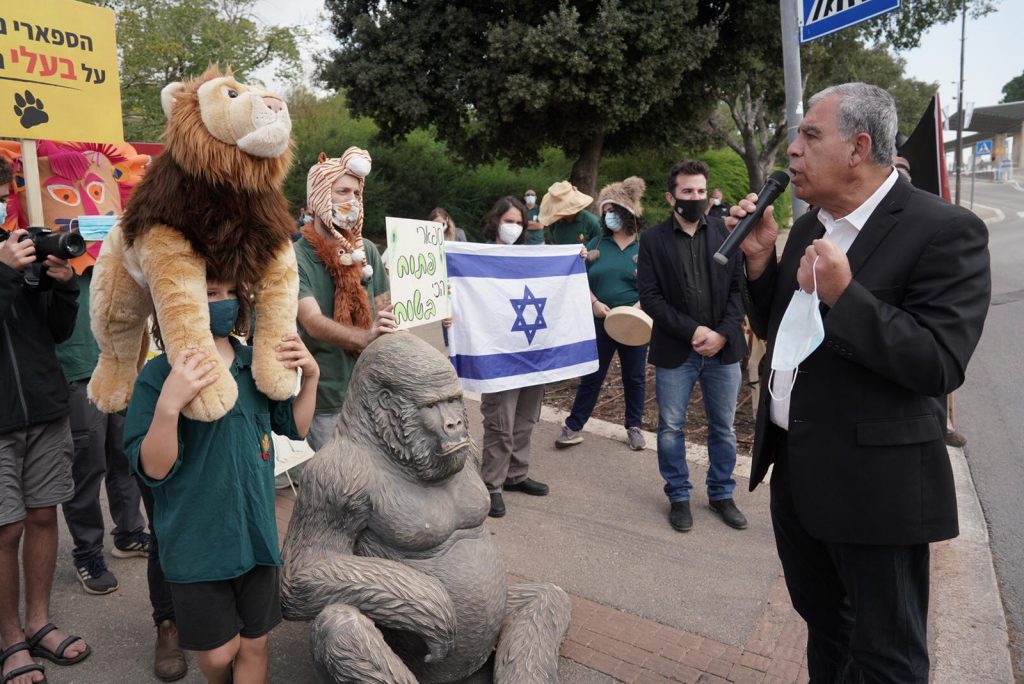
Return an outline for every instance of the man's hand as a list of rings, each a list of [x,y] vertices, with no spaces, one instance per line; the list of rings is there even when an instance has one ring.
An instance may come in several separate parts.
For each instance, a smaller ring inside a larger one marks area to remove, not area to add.
[[[171,365],[172,369],[163,385],[158,402],[168,409],[178,413],[203,389],[216,381],[220,375],[216,370],[216,361],[207,358],[207,351],[196,349],[187,349],[178,355]]]
[[[29,232],[21,228],[11,232],[7,240],[0,244],[0,262],[16,271],[20,271],[35,260],[35,246],[31,240],[21,240]]]
[[[804,255],[801,259],[797,277],[798,284],[802,290],[809,293],[814,291],[815,279],[813,274],[816,274],[818,298],[831,308],[845,291],[852,279],[852,275],[847,256],[838,246],[828,240],[818,239],[806,248]]]
[[[281,343],[275,346],[276,357],[278,361],[282,361],[286,368],[300,368],[304,379],[318,378],[320,373],[318,365],[309,351],[297,333],[293,332],[283,336]]]
[[[746,269],[748,279],[755,280],[762,274],[767,266],[772,254],[778,234],[778,226],[773,215],[773,206],[768,206],[762,215],[762,218],[740,245],[746,257]],[[727,228],[731,231],[736,227],[740,220],[755,210],[757,197],[756,193],[750,193],[746,198],[742,199],[730,209],[730,215],[724,219]]]
[[[599,300],[592,301],[592,311],[595,318],[604,319],[610,311],[610,307]]]
[[[392,304],[382,309],[378,310],[376,318],[368,332],[368,337],[366,343],[362,346],[367,346],[373,341],[382,335],[394,332],[397,328],[396,320],[393,311],[394,305]]]
[[[691,340],[692,347],[700,356],[710,357],[716,355],[724,346],[727,340],[724,336],[705,326],[698,326]]]
[[[44,265],[50,278],[61,283],[66,283],[71,280],[74,274],[73,268],[67,261],[59,258],[51,254],[47,256]]]

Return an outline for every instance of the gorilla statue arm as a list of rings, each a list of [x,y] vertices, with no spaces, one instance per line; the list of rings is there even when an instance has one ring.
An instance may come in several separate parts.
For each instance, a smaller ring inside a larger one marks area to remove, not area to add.
[[[455,611],[449,595],[437,579],[393,560],[353,555],[355,544],[366,529],[371,507],[367,493],[367,470],[352,464],[360,459],[350,445],[344,445],[350,453],[336,460],[316,459],[309,462],[303,473],[302,496],[297,499],[283,548],[284,568],[281,591],[282,608],[286,619],[309,620],[317,617],[327,605],[342,604],[352,606],[380,626],[418,634],[429,647],[428,662],[442,658],[448,653],[455,639]]]

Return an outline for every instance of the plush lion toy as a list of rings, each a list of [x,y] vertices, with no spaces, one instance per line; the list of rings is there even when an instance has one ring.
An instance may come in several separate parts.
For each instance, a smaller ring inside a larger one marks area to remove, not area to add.
[[[210,330],[206,285],[207,276],[239,285],[239,296],[253,292],[256,321],[252,371],[257,387],[271,399],[283,400],[293,393],[297,374],[275,359],[274,348],[284,334],[295,330],[298,276],[290,235],[293,226],[281,185],[291,163],[290,119],[286,103],[274,94],[242,84],[213,66],[199,79],[169,84],[160,95],[168,122],[164,135],[166,149],[153,162],[128,205],[121,221],[106,237],[96,265],[90,299],[92,329],[100,349],[100,358],[88,388],[89,397],[102,411],[115,412],[127,407],[138,371],[147,353],[146,323],[154,309],[170,362],[186,349],[202,348],[219,367],[219,379],[202,390],[182,412],[189,418],[212,422],[229,412],[237,398],[237,384],[216,351]]]

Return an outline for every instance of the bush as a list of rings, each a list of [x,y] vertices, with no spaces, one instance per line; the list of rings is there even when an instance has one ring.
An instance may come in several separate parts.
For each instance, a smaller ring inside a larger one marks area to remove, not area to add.
[[[320,100],[301,90],[290,95],[289,104],[293,120],[293,136],[296,141],[295,162],[285,184],[285,194],[297,210],[305,196],[306,175],[321,150],[335,157],[354,144],[370,151],[374,168],[366,184],[364,234],[383,248],[386,216],[425,218],[435,206],[444,207],[472,240],[481,240],[485,215],[499,197],[510,194],[521,198],[526,188],[534,188],[541,198],[551,184],[568,177],[572,163],[557,149],[542,149],[540,164],[532,168],[511,169],[504,161],[469,169],[456,162],[430,131],[418,130],[393,145],[374,142],[378,129],[372,121],[349,116],[342,93]],[[707,162],[711,170],[709,187],[720,187],[730,205],[747,193],[747,173],[741,158],[726,147],[694,155],[676,147],[608,156],[601,162],[597,187],[637,174],[647,182],[647,192],[643,202],[648,226],[663,221],[671,211],[664,198],[666,175],[673,163],[690,155]],[[789,192],[776,202],[776,211],[781,223],[789,214]]]

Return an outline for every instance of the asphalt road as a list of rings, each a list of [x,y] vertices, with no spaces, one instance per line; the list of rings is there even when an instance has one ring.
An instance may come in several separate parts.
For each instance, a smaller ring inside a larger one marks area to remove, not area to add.
[[[968,438],[965,452],[989,528],[993,558],[1011,637],[1012,657],[1017,681],[1024,682],[1024,506],[1020,505],[1024,487],[1024,359],[1021,354],[1024,333],[1024,189],[978,181],[974,192],[975,210],[979,205],[1000,210],[1004,217],[989,223],[993,282],[993,297],[983,336],[969,367],[965,384],[956,394],[956,425]],[[967,180],[962,197],[970,198],[970,184]]]

